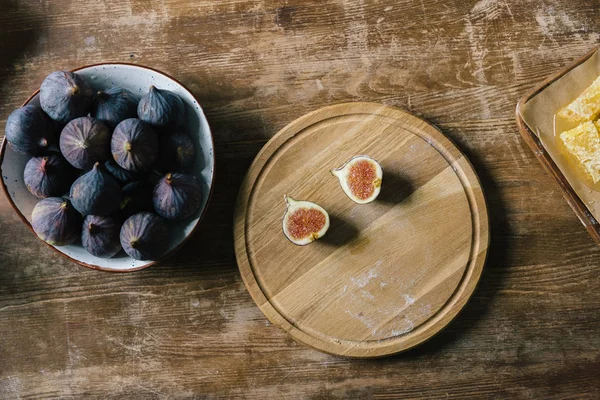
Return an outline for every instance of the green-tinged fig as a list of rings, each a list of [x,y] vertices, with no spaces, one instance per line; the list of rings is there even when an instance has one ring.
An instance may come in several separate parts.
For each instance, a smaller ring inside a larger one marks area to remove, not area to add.
[[[69,122],[63,129],[60,138],[60,150],[64,157],[75,167],[81,169],[90,169],[97,162],[104,162],[110,158],[111,130],[101,121],[91,117],[80,117]]]
[[[190,217],[199,209],[202,199],[202,190],[195,176],[187,174],[177,173],[168,173],[165,177],[158,181],[153,192],[153,203],[155,211],[162,217],[172,220],[184,219]]]
[[[160,148],[158,162],[158,166],[162,172],[182,172],[194,165],[196,153],[194,143],[190,136],[181,132],[177,132],[171,135],[162,135],[159,140]]]
[[[99,163],[95,163],[92,170],[79,177],[71,187],[69,196],[75,209],[85,216],[90,215],[95,215],[104,216],[116,212],[119,208],[121,200],[121,189],[117,181],[105,171],[101,170]]]
[[[57,71],[48,75],[43,82],[40,88],[40,100],[41,108],[53,119],[65,124],[75,118],[84,116],[89,113],[93,100],[93,91],[87,82],[79,75],[75,73],[67,71]]]
[[[104,258],[111,258],[121,250],[120,235],[121,224],[118,218],[109,216],[104,216],[88,215],[83,222],[81,237],[83,247],[91,254],[97,257]]]
[[[54,122],[44,112],[40,107],[29,104],[15,110],[9,115],[6,124],[5,133],[6,139],[13,150],[21,154],[38,155],[45,151],[45,150],[56,141]]]
[[[38,202],[34,208],[32,214],[32,227],[36,234],[43,240],[49,244],[56,246],[61,246],[71,244],[77,240],[80,236],[82,217],[74,208],[68,199],[57,197],[49,197]]]
[[[36,197],[41,198],[61,196],[67,193],[77,174],[76,170],[58,153],[49,153],[48,155],[32,158],[27,162],[24,172],[24,182],[29,191]]]
[[[148,174],[144,172],[144,173],[125,170],[118,165],[112,157],[105,162],[104,166],[107,172],[115,178],[121,185],[125,185],[128,183],[144,179]]]
[[[155,260],[161,257],[168,247],[169,234],[169,230],[165,220],[155,214],[147,212],[142,212],[134,215],[127,219],[121,228],[120,235],[120,241],[123,248],[128,255],[137,260]]]
[[[135,181],[124,186],[122,190],[122,197],[120,209],[121,216],[125,219],[137,213],[144,211],[153,212],[153,201],[152,203],[153,186],[151,183],[144,181]]]
[[[114,159],[119,166],[127,170],[137,172],[142,172],[150,170],[158,155],[158,136],[151,126],[136,118],[132,118],[125,120],[118,124],[113,133],[111,144],[111,150]]]
[[[337,177],[343,190],[350,199],[357,203],[362,204],[368,203],[374,201],[380,193],[383,175],[382,169],[379,163],[371,157],[362,155],[363,156],[356,156],[347,161],[344,165],[331,171],[333,175]]]
[[[122,88],[116,87],[112,87],[105,91],[99,91],[96,96],[90,115],[104,122],[113,129],[122,121],[129,118],[133,118],[137,117],[137,109],[138,101],[132,92]]]
[[[142,97],[138,105],[137,112],[140,119],[148,123],[158,127],[167,127],[176,128],[183,122],[185,110],[183,101],[180,96],[168,90],[163,89],[159,89],[154,86],[150,86],[149,92]]]
[[[328,229],[330,224],[330,219],[328,214],[322,207],[315,203],[308,201],[298,201],[288,196],[284,196],[287,206],[282,222],[284,235],[293,243],[300,246],[306,245],[324,236]]]

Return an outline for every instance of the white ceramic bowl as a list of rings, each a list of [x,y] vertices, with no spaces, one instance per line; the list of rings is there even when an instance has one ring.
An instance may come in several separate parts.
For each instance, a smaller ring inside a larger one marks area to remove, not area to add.
[[[186,121],[183,128],[195,141],[197,154],[194,168],[190,172],[196,176],[202,187],[203,199],[201,206],[194,216],[182,222],[170,223],[171,231],[169,247],[162,259],[176,251],[195,230],[205,212],[212,189],[214,174],[214,158],[212,134],[200,104],[190,91],[172,77],[151,68],[131,64],[108,63],[82,67],[74,70],[83,77],[97,90],[118,86],[129,90],[140,97],[147,92],[150,85],[175,92],[183,99],[186,106]],[[0,171],[4,191],[11,205],[23,221],[31,230],[31,214],[34,207],[39,200],[30,193],[23,182],[23,173],[25,165],[30,157],[14,152],[4,139],[0,149]],[[50,246],[64,256],[86,267],[105,271],[118,272],[135,271],[149,266],[159,261],[141,261],[132,259],[122,251],[115,257],[108,259],[98,258],[88,253],[78,242],[67,246]],[[39,91],[36,91],[24,104],[29,103],[39,105]]]

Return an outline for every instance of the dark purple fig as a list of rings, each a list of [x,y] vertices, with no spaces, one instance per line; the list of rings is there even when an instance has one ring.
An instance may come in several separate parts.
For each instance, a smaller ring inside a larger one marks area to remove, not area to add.
[[[69,122],[64,128],[60,137],[60,150],[64,157],[75,167],[81,169],[90,169],[97,162],[103,162],[109,159],[111,155],[110,152],[111,132],[107,125],[97,119],[89,117],[80,117]]]
[[[135,214],[144,211],[153,212],[153,201],[152,203],[153,186],[151,183],[144,181],[137,181],[129,183],[123,187],[122,192],[121,209],[120,213],[123,218],[126,219]]]
[[[118,218],[107,216],[101,216],[89,215],[84,219],[82,229],[81,238],[83,247],[91,254],[97,257],[104,258],[111,258],[121,250],[120,237],[121,224]]]
[[[155,211],[162,217],[167,219],[174,220],[184,219],[190,217],[199,209],[202,198],[202,190],[195,176],[187,174],[177,173],[168,173],[165,177],[158,181],[153,192],[153,203]]]
[[[123,248],[128,255],[137,260],[155,260],[161,257],[164,253],[168,246],[169,234],[169,230],[165,220],[155,214],[147,212],[142,212],[132,216],[126,220],[121,228],[120,235],[120,241]]]
[[[74,208],[68,199],[57,197],[49,197],[38,202],[34,208],[32,214],[32,227],[36,234],[43,240],[49,244],[56,246],[68,245],[76,241],[80,236],[82,217]]]
[[[99,163],[95,163],[92,170],[79,177],[71,187],[69,196],[75,209],[85,216],[90,215],[98,215],[103,216],[111,214],[119,209],[121,198],[121,189],[117,181],[109,174],[101,169]]]
[[[116,87],[112,87],[105,91],[99,91],[96,96],[96,99],[91,111],[90,115],[95,118],[100,119],[113,129],[122,121],[129,118],[133,118],[137,117],[137,109],[138,101],[132,92],[122,88]]]
[[[158,182],[160,180],[165,176],[156,170],[152,170],[148,175],[146,178],[146,181],[152,184],[153,188]]]
[[[177,132],[171,135],[162,135],[159,140],[160,148],[158,162],[158,167],[164,172],[182,172],[194,165],[196,153],[194,143],[190,136],[181,132]]]
[[[5,131],[6,139],[11,147],[14,151],[22,154],[39,155],[56,141],[54,122],[48,117],[40,107],[33,105],[26,105],[13,111],[7,119]]]
[[[45,156],[35,157],[31,158],[26,164],[24,172],[24,182],[29,191],[36,197],[41,198],[61,196],[67,193],[71,185],[76,178],[77,172],[59,153],[50,153]]]
[[[136,118],[132,118],[123,121],[117,125],[113,133],[111,144],[111,149],[113,157],[118,165],[127,170],[137,172],[149,171],[158,156],[158,136],[151,126]]]
[[[160,127],[167,127],[176,128],[183,122],[185,110],[184,103],[180,96],[166,89],[159,89],[152,85],[149,89],[149,92],[143,96],[138,105],[137,112],[140,119],[152,125]]]
[[[131,182],[136,181],[143,179],[148,173],[129,171],[122,168],[117,164],[115,160],[111,157],[110,159],[105,162],[104,166],[107,172],[113,176],[121,185],[124,185]]]
[[[64,124],[67,123],[75,118],[85,116],[90,110],[93,99],[93,91],[87,82],[78,74],[67,71],[56,71],[47,76],[40,87],[40,101],[41,107],[51,118]]]

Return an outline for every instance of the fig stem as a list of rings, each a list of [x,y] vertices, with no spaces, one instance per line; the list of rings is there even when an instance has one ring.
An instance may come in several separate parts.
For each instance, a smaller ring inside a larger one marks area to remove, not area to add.
[[[130,142],[126,142],[124,147],[126,152],[127,150],[128,152],[131,151],[132,147],[131,143]]]
[[[171,173],[167,173],[165,178],[168,183],[170,183],[172,180],[172,175]]]
[[[79,92],[79,87],[77,86],[73,86],[70,91],[71,95],[77,95]]]
[[[130,202],[131,198],[130,196],[124,196],[120,204],[120,209],[123,210],[127,205]]]
[[[178,148],[177,146],[177,159],[179,163],[182,163],[184,158],[183,153],[184,155],[183,147],[179,146]]]
[[[138,244],[138,241],[136,240],[132,240],[130,241],[130,245],[132,248],[136,248]]]
[[[296,200],[290,196],[289,196],[286,194],[284,194],[284,198],[285,202],[289,205],[288,206],[294,205],[292,204],[296,203]]]
[[[88,228],[89,232],[92,233],[94,232],[96,227],[93,223],[89,223]]]

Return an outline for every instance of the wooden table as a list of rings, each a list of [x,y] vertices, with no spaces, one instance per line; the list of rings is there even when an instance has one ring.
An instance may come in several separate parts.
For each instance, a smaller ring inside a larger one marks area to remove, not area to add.
[[[152,66],[176,76],[201,99],[215,135],[218,175],[209,213],[201,228],[183,249],[165,263],[132,274],[111,274],[88,270],[63,259],[35,238],[11,210],[6,199],[0,195],[0,398],[279,398],[501,398],[599,398],[600,392],[600,252],[518,134],[513,115],[517,99],[536,82],[585,53],[600,41],[599,0],[363,1],[270,1],[222,0],[45,1],[4,0],[0,11],[0,116],[2,127],[11,110],[20,105],[50,71],[103,61],[125,61]],[[232,211],[240,181],[256,153],[280,128],[305,113],[328,104],[359,100],[380,102],[404,108],[438,125],[472,160],[486,191],[492,229],[490,254],[478,289],[466,308],[448,328],[425,345],[404,354],[380,360],[358,361],[326,355],[298,344],[264,318],[244,288],[233,256]]]

